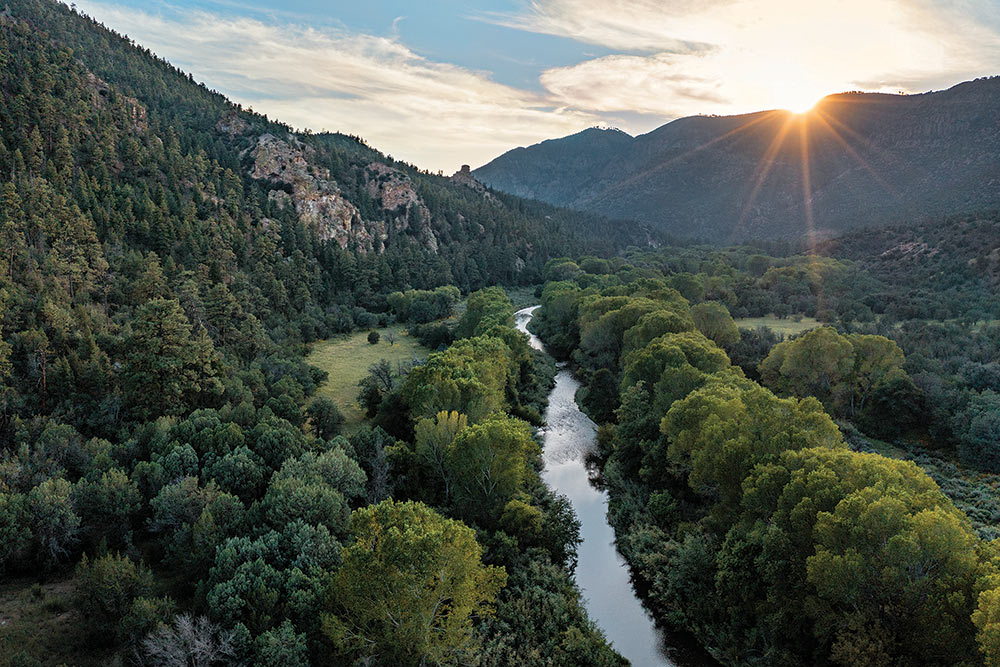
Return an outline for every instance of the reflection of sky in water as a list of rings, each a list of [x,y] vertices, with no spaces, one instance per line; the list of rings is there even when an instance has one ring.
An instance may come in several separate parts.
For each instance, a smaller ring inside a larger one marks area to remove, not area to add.
[[[580,411],[575,402],[575,392],[580,385],[568,370],[561,369],[556,377],[556,385],[551,394],[545,416],[546,424],[543,434],[544,481],[553,489],[569,498],[581,523],[581,535],[583,541],[578,550],[578,562],[575,578],[584,595],[589,616],[604,632],[616,649],[637,667],[647,667],[673,664],[664,654],[662,646],[663,638],[634,594],[626,564],[615,548],[613,530],[606,521],[607,495],[591,485],[584,461],[586,453],[595,447],[596,425]],[[524,331],[533,309],[524,309],[517,314],[517,327]],[[539,340],[531,334],[531,345],[537,349],[543,349]]]

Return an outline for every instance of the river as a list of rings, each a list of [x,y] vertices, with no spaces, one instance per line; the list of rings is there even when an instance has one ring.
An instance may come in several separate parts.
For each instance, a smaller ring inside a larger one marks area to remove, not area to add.
[[[602,630],[615,649],[636,667],[681,666],[712,664],[700,656],[689,660],[684,657],[690,640],[679,641],[677,646],[658,628],[635,594],[626,562],[616,549],[613,528],[607,523],[608,493],[592,485],[585,460],[587,454],[596,448],[597,426],[580,410],[575,401],[575,394],[580,385],[565,364],[560,364],[544,418],[547,426],[543,430],[543,479],[551,489],[568,497],[581,523],[582,543],[579,548],[575,579],[583,594],[588,615]],[[545,351],[542,342],[526,329],[537,306],[518,311],[515,315],[517,329],[529,335],[532,348]]]

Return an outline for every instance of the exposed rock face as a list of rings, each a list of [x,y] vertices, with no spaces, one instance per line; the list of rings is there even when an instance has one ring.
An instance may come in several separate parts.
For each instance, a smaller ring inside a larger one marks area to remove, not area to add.
[[[452,182],[468,187],[481,194],[483,198],[500,206],[500,200],[492,194],[482,183],[474,178],[469,165],[462,165],[461,169],[450,178]]]
[[[240,136],[246,134],[250,127],[248,123],[237,113],[232,113],[225,116],[219,120],[216,126],[216,130],[222,134],[226,134],[232,137]]]
[[[357,207],[345,197],[327,169],[314,166],[309,162],[314,150],[294,137],[287,141],[270,134],[261,135],[251,153],[254,163],[250,176],[282,186],[269,191],[268,198],[282,208],[293,206],[303,222],[316,228],[321,241],[335,240],[343,249],[354,239],[361,251],[383,252],[391,233],[403,233],[415,238],[428,249],[436,252],[439,244],[432,230],[430,212],[405,173],[381,163],[370,163],[364,171],[366,191],[387,214],[387,220],[364,221]]]
[[[148,129],[147,110],[137,99],[120,94],[116,97],[122,102],[121,106],[128,115],[128,120],[137,131],[144,132]],[[93,105],[98,108],[105,108],[108,104],[112,97],[112,90],[108,83],[89,71],[87,75],[88,83],[93,94]]]
[[[431,216],[430,212],[414,188],[411,180],[405,173],[381,163],[376,162],[368,165],[365,170],[366,190],[371,197],[380,203],[381,207],[390,215],[390,221],[386,227],[391,225],[394,231],[401,231],[415,236],[426,247],[436,253],[438,247],[438,243],[431,227]],[[380,231],[388,237],[388,228]]]
[[[364,251],[375,249],[372,236],[363,226],[359,210],[342,196],[336,183],[329,179],[329,172],[324,169],[313,169],[306,160],[306,150],[298,142],[294,145],[270,134],[263,134],[250,154],[255,159],[251,177],[292,187],[292,194],[280,188],[269,192],[269,199],[278,203],[280,208],[293,204],[301,221],[316,228],[321,241],[335,240],[342,248],[346,248],[352,237],[357,239],[360,248]]]

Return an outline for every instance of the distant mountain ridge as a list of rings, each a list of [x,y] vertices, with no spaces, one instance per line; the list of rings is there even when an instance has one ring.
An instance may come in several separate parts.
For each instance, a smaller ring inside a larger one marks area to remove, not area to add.
[[[718,242],[735,242],[755,238],[801,238],[811,233],[821,238],[859,227],[901,223],[1000,205],[1000,76],[962,83],[946,90],[915,95],[844,93],[824,97],[811,112],[767,111],[735,116],[701,116],[682,118],[634,138],[620,131],[595,129],[508,152],[473,172],[476,178],[498,190],[595,213],[637,220],[677,236],[690,236]]]

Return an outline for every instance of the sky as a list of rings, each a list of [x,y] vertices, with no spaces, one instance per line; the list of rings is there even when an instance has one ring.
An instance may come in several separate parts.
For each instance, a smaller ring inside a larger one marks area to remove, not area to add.
[[[478,167],[505,151],[598,126],[617,127],[633,135],[649,131],[676,118],[699,114],[735,114],[777,108],[803,112],[826,94],[854,90],[906,93],[943,89],[969,79],[1000,74],[1000,0],[241,0],[76,0],[77,9],[128,36],[235,101],[301,129],[338,131],[361,136],[379,150],[428,170],[450,173],[466,163]]]

